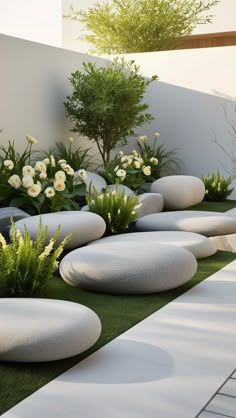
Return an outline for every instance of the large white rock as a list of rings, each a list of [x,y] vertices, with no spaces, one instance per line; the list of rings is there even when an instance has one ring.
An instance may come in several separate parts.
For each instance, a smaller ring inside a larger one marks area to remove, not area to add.
[[[216,253],[217,248],[214,242],[202,235],[194,233],[189,232],[175,231],[157,231],[153,232],[141,232],[122,234],[102,238],[96,241],[90,243],[87,245],[93,245],[107,243],[114,243],[112,242],[120,243],[127,242],[131,244],[131,245],[135,242],[141,242],[145,247],[146,243],[154,247],[160,244],[164,244],[171,245],[184,248],[192,253],[197,259],[207,257],[212,255]]]
[[[161,194],[155,193],[145,193],[138,195],[139,203],[141,203],[141,206],[138,211],[138,217],[141,217],[149,214],[162,212],[163,206],[163,197]]]
[[[97,315],[91,309],[79,304],[65,301],[45,299],[7,298],[2,298],[0,301],[0,315],[2,319],[0,322],[0,360],[8,361],[29,362],[38,362],[51,361],[65,358],[76,355],[88,349],[96,342],[100,335],[101,331],[101,323]]]
[[[113,191],[114,190],[118,190],[118,192],[123,193],[127,196],[134,196],[135,194],[131,189],[126,186],[122,184],[115,185],[113,184],[111,185],[106,186],[111,190]]]
[[[97,192],[101,192],[103,188],[104,189],[105,189],[107,185],[105,179],[99,175],[93,172],[88,171],[86,170],[87,177],[85,181],[86,187],[86,189],[89,193],[91,190],[91,194],[93,192],[93,188],[95,188]],[[74,173],[77,175],[78,171]]]
[[[169,176],[163,177],[154,182],[151,186],[151,192],[155,193],[159,193],[163,195],[164,201],[164,208],[174,210],[181,210],[199,203],[203,200],[205,193],[205,188],[204,184],[201,179],[193,176],[181,175],[173,175]]]
[[[104,234],[106,227],[104,220],[98,215],[90,212],[72,211],[63,211],[54,213],[42,214],[41,217],[42,223],[44,227],[48,226],[48,240],[53,236],[56,231],[58,226],[61,225],[60,233],[58,238],[58,242],[63,240],[68,234],[73,233],[72,238],[65,247],[65,249],[70,249],[77,248],[89,242],[99,238]],[[24,225],[26,226],[32,239],[35,240],[40,219],[39,214],[28,218],[22,219],[16,222],[16,226],[23,234],[24,230]]]
[[[135,227],[137,231],[183,231],[199,233],[208,237],[229,234],[236,232],[236,217],[224,213],[201,211],[178,211],[174,212],[164,212],[157,214],[153,214],[142,217],[136,223]]]
[[[188,251],[182,248],[160,244],[155,246],[151,243],[145,241],[144,243],[126,242],[111,242],[98,245],[91,245],[74,251],[65,256],[60,265],[60,271],[61,275],[66,282],[73,286],[97,292],[116,294],[145,294],[165,291],[182,285],[191,279],[195,273],[197,268],[197,263],[195,257]]]

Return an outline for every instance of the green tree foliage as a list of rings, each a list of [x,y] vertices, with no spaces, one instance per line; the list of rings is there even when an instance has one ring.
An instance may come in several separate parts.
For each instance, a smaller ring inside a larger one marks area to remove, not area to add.
[[[108,1],[98,1],[94,7],[90,8],[86,11],[82,10],[75,11],[71,5],[71,14],[64,16],[73,20],[82,22],[87,33],[79,38],[92,44],[94,48],[91,52],[111,54],[131,53],[168,50],[175,49],[180,43],[179,37],[191,34],[193,30],[197,25],[211,22],[212,16],[205,13],[213,6],[217,4],[220,0],[112,0]]]
[[[109,162],[111,150],[119,146],[126,145],[128,136],[133,134],[135,128],[143,125],[153,119],[152,115],[147,112],[148,106],[143,100],[145,91],[150,83],[158,77],[155,76],[151,79],[147,79],[139,74],[139,67],[132,61],[126,63],[124,59],[120,60],[116,59],[114,62],[103,67],[98,67],[93,63],[83,63],[83,71],[77,71],[71,75],[70,80],[73,90],[72,96],[68,97],[65,103],[66,114],[74,123],[73,131],[87,137],[96,143],[104,165]]]

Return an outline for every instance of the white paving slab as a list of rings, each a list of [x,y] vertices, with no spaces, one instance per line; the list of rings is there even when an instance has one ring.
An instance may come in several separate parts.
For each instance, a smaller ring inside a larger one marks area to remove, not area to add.
[[[236,260],[224,268],[117,338],[83,361],[48,384],[3,415],[4,418],[124,418],[195,418],[235,368],[236,336]]]
[[[219,391],[220,394],[222,394],[230,396],[236,397],[236,379],[229,379],[226,383]]]
[[[199,414],[199,418],[222,418],[226,417],[228,418],[228,417],[224,415],[223,417],[222,414],[218,415],[220,414],[216,414],[211,412],[204,411],[200,416]]]
[[[214,398],[207,406],[206,411],[215,412],[219,414],[223,414],[230,417],[235,418],[236,418],[236,398],[219,394],[214,397]]]

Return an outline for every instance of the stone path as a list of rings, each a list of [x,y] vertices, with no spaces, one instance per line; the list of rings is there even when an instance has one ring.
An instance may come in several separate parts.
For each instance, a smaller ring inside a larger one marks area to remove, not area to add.
[[[77,365],[60,376],[3,415],[4,418],[143,418],[221,418],[225,416],[236,418],[236,406],[235,389],[235,375],[230,376],[235,368],[236,336],[236,260],[227,266],[120,336]]]

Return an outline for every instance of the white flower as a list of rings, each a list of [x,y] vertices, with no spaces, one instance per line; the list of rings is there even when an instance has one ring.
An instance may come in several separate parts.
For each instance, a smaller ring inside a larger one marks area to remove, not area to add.
[[[118,168],[119,170],[119,165],[117,165],[114,170],[114,172],[117,172]]]
[[[149,166],[144,166],[142,169],[143,173],[147,176],[150,176],[151,174],[151,167]]]
[[[8,180],[8,182],[13,188],[18,189],[22,184],[20,177],[17,175],[12,175]]]
[[[68,140],[71,144],[75,141],[74,140],[73,137],[69,137]]]
[[[47,168],[45,163],[43,161],[40,161],[36,162],[36,163],[34,168],[36,172],[37,171],[38,171],[42,173],[42,172],[46,172]]]
[[[138,161],[134,161],[133,166],[134,164],[134,168],[139,169],[140,169],[141,165],[142,164]]]
[[[51,198],[55,196],[55,191],[53,187],[47,187],[44,192],[47,198]]]
[[[155,138],[158,138],[160,135],[160,133],[156,132],[155,134]]]
[[[135,161],[141,162],[139,163],[142,165],[144,161],[143,160],[141,157],[135,157]]]
[[[33,177],[35,175],[35,171],[32,166],[28,165],[27,165],[23,167],[22,172],[23,176],[29,175],[29,176]]]
[[[65,189],[65,185],[64,181],[60,180],[56,180],[55,182],[54,180],[54,186],[55,190],[59,191],[63,191]]]
[[[84,180],[88,179],[87,178],[87,174],[85,170],[84,169],[80,169],[79,171],[78,169],[77,175]]]
[[[49,158],[45,158],[44,160],[43,158],[43,163],[47,165],[51,163],[50,162]]]
[[[64,159],[60,159],[58,162],[58,164],[63,165],[61,164],[65,164],[68,162]]]
[[[136,157],[138,157],[138,152],[136,150],[132,150],[132,155]]]
[[[147,141],[147,137],[145,134],[144,136],[140,136],[139,139],[140,142],[146,143]]]
[[[150,157],[150,162],[155,165],[159,164],[158,163],[158,159],[154,157],[152,157],[151,159]]]
[[[123,151],[119,151],[117,155],[117,158],[121,158],[124,154]]]
[[[45,172],[41,172],[39,175],[39,176],[41,180],[45,180],[47,177],[47,173]]]
[[[41,191],[41,186],[38,184],[33,184],[32,186],[28,188],[28,195],[32,197],[37,197]]]
[[[122,165],[122,166],[125,170],[128,166],[129,165],[128,162],[124,162]]]
[[[50,163],[52,167],[55,167],[56,166],[55,159],[52,154],[51,156],[50,154]]]
[[[29,144],[35,144],[39,142],[38,140],[33,137],[29,135],[28,136],[27,134],[26,139]]]
[[[31,187],[34,183],[34,182],[33,178],[29,175],[25,175],[24,177],[23,175],[22,182],[23,186],[26,188],[27,188]]]
[[[127,161],[129,157],[126,155],[125,155],[121,157],[121,163],[126,162]]]
[[[124,180],[126,176],[126,171],[122,169],[118,169],[116,173],[117,177],[120,177],[122,181],[123,180]]]
[[[208,194],[209,193],[208,190],[205,190],[205,194]]]
[[[12,170],[14,168],[14,164],[12,160],[6,160],[4,161],[4,165],[8,170]]]
[[[55,174],[55,178],[56,180],[60,180],[64,182],[65,182],[66,178],[66,176],[64,172],[65,171],[57,171]]]

